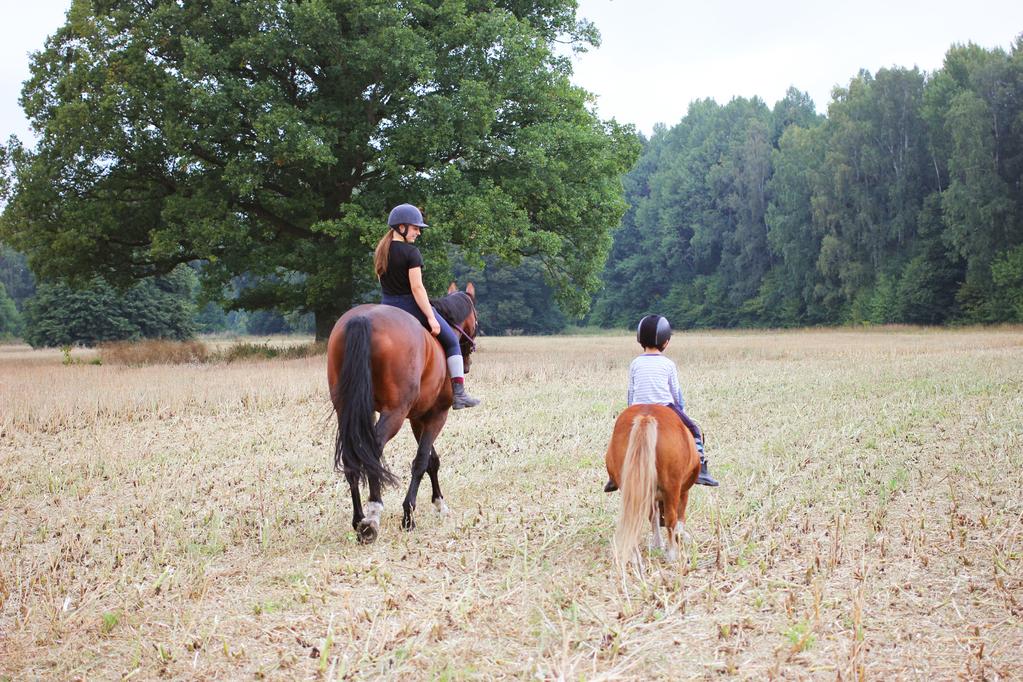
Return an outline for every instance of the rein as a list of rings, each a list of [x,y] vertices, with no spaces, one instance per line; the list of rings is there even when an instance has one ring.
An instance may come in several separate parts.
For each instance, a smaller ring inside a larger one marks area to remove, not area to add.
[[[458,325],[451,323],[448,324],[455,330],[460,333],[463,338],[467,341],[470,347],[469,351],[473,353],[476,349],[474,338],[467,333]]]
[[[475,339],[475,335],[471,336],[459,325],[449,322],[449,325],[460,334],[469,343],[469,353],[476,351]],[[466,296],[469,301],[473,317],[476,319],[476,333],[478,334],[479,321],[477,312],[472,298],[467,295]]]

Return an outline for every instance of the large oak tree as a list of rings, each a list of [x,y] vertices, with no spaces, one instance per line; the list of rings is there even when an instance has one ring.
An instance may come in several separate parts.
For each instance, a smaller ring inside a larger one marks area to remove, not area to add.
[[[423,207],[432,226],[423,244],[436,278],[441,278],[448,244],[460,245],[469,256],[538,257],[568,312],[585,310],[624,207],[620,178],[636,158],[639,144],[630,128],[596,118],[586,92],[571,85],[568,51],[597,44],[596,30],[576,17],[574,0],[75,0],[64,24],[34,57],[21,102],[40,138],[36,148],[8,147],[13,170],[1,236],[28,255],[37,275],[87,280],[96,275],[120,284],[169,271],[182,262],[202,261],[206,290],[215,297],[233,277],[245,272],[258,284],[245,290],[234,306],[313,311],[321,338],[342,311],[374,290],[370,255],[391,205],[407,201]]]

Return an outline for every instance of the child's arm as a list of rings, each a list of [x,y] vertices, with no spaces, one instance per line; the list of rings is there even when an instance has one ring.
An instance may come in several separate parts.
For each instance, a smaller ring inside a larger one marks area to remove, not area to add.
[[[630,364],[627,392],[627,405],[630,406],[633,404],[634,391],[635,363]]]
[[[685,404],[681,391],[677,371],[677,369],[673,362],[669,376],[669,389],[675,401],[675,403],[680,409],[684,410]]]

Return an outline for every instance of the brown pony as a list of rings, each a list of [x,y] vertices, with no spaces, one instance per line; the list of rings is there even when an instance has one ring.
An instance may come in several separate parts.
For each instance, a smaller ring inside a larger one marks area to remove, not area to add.
[[[439,458],[433,445],[445,423],[454,398],[441,344],[411,314],[392,306],[369,304],[355,307],[343,315],[334,326],[327,344],[327,376],[331,399],[337,416],[339,429],[335,450],[335,468],[343,471],[351,491],[353,510],[352,524],[361,542],[370,544],[378,536],[382,509],[382,485],[397,485],[398,480],[382,460],[384,445],[396,435],[407,417],[419,446],[412,467],[412,477],[403,505],[402,527],[410,531],[415,525],[413,517],[419,485],[425,472],[430,476],[433,504],[441,514],[447,512],[438,481]],[[465,293],[457,290],[452,282],[448,295],[434,302],[435,307],[448,318],[459,335],[465,369],[468,373],[477,329],[474,286],[470,283]],[[363,478],[368,482],[369,498],[364,515],[359,486]],[[374,425],[374,411],[380,414]]]
[[[684,523],[689,491],[699,475],[700,461],[693,436],[673,410],[664,405],[638,404],[625,409],[617,418],[605,458],[608,474],[622,491],[622,508],[614,541],[618,561],[624,564],[637,552],[648,522],[652,525],[654,546],[661,548],[659,526],[663,523],[667,531],[667,559],[673,562],[678,560],[678,532],[685,533]]]

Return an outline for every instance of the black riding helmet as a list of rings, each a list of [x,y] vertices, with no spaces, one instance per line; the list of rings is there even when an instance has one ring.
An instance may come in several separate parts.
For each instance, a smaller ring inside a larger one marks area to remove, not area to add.
[[[407,228],[402,229],[401,225],[413,225],[421,229],[427,227],[420,209],[413,205],[405,203],[394,207],[390,212],[388,218],[388,226],[400,234],[403,238],[407,236]]]
[[[672,329],[668,320],[662,316],[653,314],[643,317],[640,321],[637,330],[637,341],[645,348],[657,348],[662,351],[672,335]]]

